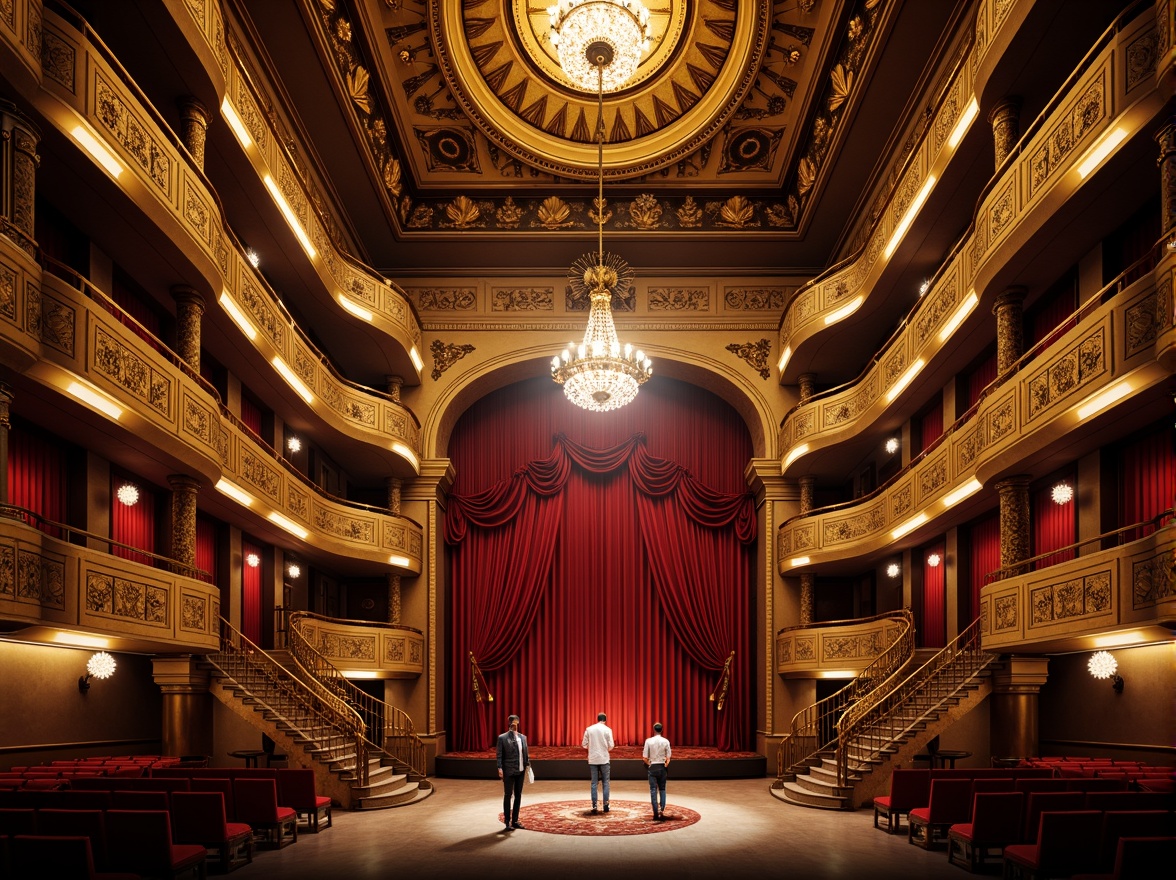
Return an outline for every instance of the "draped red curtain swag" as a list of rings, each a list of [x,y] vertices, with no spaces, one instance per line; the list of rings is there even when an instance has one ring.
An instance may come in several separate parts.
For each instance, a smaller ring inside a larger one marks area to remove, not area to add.
[[[753,497],[748,493],[721,493],[704,486],[679,464],[650,455],[642,433],[608,449],[590,449],[559,434],[550,457],[522,466],[513,476],[478,494],[449,497],[444,531],[453,562],[453,662],[458,669],[453,702],[454,749],[488,748],[493,729],[512,711],[523,715],[535,744],[578,744],[582,729],[607,702],[611,723],[620,742],[639,741],[653,721],[672,719],[677,741],[732,750],[746,747],[745,696],[732,682],[747,673],[747,600],[752,547],[757,531]],[[509,695],[512,705],[489,706],[499,680],[518,682],[505,672],[525,662],[528,683]],[[555,595],[549,588],[554,578],[571,573],[578,580],[590,571],[584,595]],[[569,619],[566,626],[533,627],[540,614]],[[616,683],[629,671],[629,685],[605,691],[593,676]],[[562,531],[592,529],[589,541],[570,541]],[[568,496],[593,509],[569,517]],[[532,705],[539,717],[526,718],[524,703]],[[715,708],[720,697],[727,699],[721,712]]]

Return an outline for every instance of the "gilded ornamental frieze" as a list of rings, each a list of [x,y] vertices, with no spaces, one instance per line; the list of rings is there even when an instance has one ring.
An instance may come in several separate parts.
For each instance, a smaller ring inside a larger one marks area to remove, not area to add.
[[[903,635],[908,625],[904,622],[902,614],[898,613],[860,620],[820,623],[786,628],[777,633],[775,640],[775,664],[777,673],[790,678],[819,677],[833,675],[842,678],[850,678],[872,663],[883,651]]]
[[[297,625],[302,638],[335,667],[345,674],[359,674],[380,679],[415,678],[424,673],[424,635],[414,628],[380,622],[323,618],[316,615],[306,615],[299,618]]]

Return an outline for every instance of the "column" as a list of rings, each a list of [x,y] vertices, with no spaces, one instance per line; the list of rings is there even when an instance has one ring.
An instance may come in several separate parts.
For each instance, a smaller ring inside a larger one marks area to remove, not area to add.
[[[800,399],[799,399],[800,404],[806,402],[814,396],[816,375],[812,373],[800,374],[798,378]]]
[[[1039,696],[1042,685],[1047,681],[1048,657],[1014,656],[1005,659],[1003,666],[994,673],[990,720],[990,753],[995,758],[1021,758],[1039,755]]]
[[[386,479],[387,497],[387,508],[394,516],[401,516],[401,500],[403,481],[398,478],[390,477]]]
[[[799,623],[803,625],[813,624],[814,616],[815,594],[815,575],[811,573],[801,573],[800,578],[800,616]],[[800,514],[809,513],[814,507],[816,478],[812,474],[799,477],[800,493]]]
[[[386,378],[386,391],[392,398],[395,403],[401,403],[401,389],[404,381],[402,377],[395,375],[388,375]]]
[[[210,119],[208,112],[201,102],[193,98],[184,98],[179,103],[181,126],[180,136],[183,144],[190,154],[197,168],[203,171],[205,160],[205,146],[208,126]]]
[[[213,736],[213,698],[209,692],[209,673],[201,668],[199,659],[190,655],[158,655],[152,658],[154,680],[162,691],[162,754],[167,756],[200,755],[212,756]]]
[[[1002,569],[1011,567],[1030,557],[1030,515],[1029,476],[1019,475],[996,482],[999,499],[1000,548]],[[1006,577],[1021,573],[1023,569],[1013,569],[1004,573]]]
[[[1167,234],[1176,230],[1176,117],[1172,117],[1156,134],[1155,138],[1160,148],[1159,164],[1161,179],[1161,234]]]
[[[190,568],[196,568],[196,542],[197,494],[200,484],[199,480],[184,474],[174,474],[168,476],[168,483],[172,490],[171,499],[171,524],[172,528],[170,556],[175,561]]]
[[[11,426],[10,415],[10,406],[14,398],[11,386],[4,382],[0,382],[0,505],[9,503],[7,474],[8,466],[8,439]]]
[[[39,158],[36,152],[40,139],[40,133],[36,126],[12,104],[0,100],[0,210],[18,234],[12,236],[29,255],[35,257],[34,231],[36,175]]]
[[[401,575],[388,572],[387,577],[388,598],[387,611],[387,622],[396,625],[400,625],[402,614],[401,591]]]
[[[197,291],[190,287],[182,285],[175,285],[170,290],[171,295],[176,304],[177,314],[177,333],[176,352],[195,372],[199,375],[202,331],[201,319],[205,309],[205,300]]]
[[[997,375],[1001,376],[1014,367],[1024,352],[1023,319],[1023,304],[1027,291],[1022,287],[1010,287],[997,297],[993,307],[993,312],[997,320]]]
[[[1021,107],[1020,98],[1010,97],[999,103],[993,108],[988,117],[993,133],[995,160],[995,167],[999,169],[1012,151],[1020,137],[1019,115]]]

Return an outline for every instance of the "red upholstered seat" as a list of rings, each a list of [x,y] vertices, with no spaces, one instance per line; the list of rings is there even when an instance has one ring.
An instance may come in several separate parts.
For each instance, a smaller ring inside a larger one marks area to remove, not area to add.
[[[1068,811],[1084,809],[1086,796],[1083,792],[1028,792],[1023,816],[1024,822],[1020,843],[1036,843],[1036,835],[1041,813],[1047,811]]]
[[[1099,847],[1098,870],[1111,871],[1116,855],[1119,840],[1124,837],[1160,837],[1176,835],[1176,815],[1166,810],[1131,810],[1127,811],[1104,811]],[[1172,865],[1173,871],[1176,872],[1176,865]]]
[[[60,836],[85,836],[90,840],[92,857],[97,870],[101,872],[111,870],[108,858],[106,839],[105,812],[101,810],[82,809],[78,810],[68,809],[40,809],[38,813],[38,834]]]
[[[309,830],[316,833],[320,830],[320,819],[326,817],[326,828],[332,825],[331,802],[329,797],[321,796],[316,793],[314,771],[310,769],[290,768],[278,770],[278,797],[280,803],[293,809],[300,816],[305,813]]]
[[[106,812],[108,860],[115,870],[133,872],[155,877],[173,878],[185,875],[201,878],[206,876],[207,851],[203,846],[173,843],[169,814],[165,811],[139,810],[112,810]]]
[[[1118,841],[1115,859],[1111,873],[1073,875],[1072,880],[1150,880],[1165,873],[1171,873],[1171,868],[1176,862],[1176,836],[1163,836],[1161,837],[1123,837]]]
[[[1096,863],[1102,819],[1102,812],[1077,810],[1065,812],[1041,812],[1035,843],[1012,844],[1004,848],[1004,877],[1010,880],[1036,880],[1040,878],[1067,877]]]
[[[205,792],[212,791],[219,792],[223,795],[227,822],[237,822],[235,807],[235,798],[232,780],[227,777],[202,777],[190,779],[191,791],[200,791]]]
[[[901,817],[907,815],[912,809],[928,805],[930,793],[930,771],[926,769],[899,768],[894,770],[891,777],[889,795],[874,798],[874,828],[880,827],[878,823],[879,816],[885,816],[887,833],[895,833],[899,830]]]
[[[137,790],[116,790],[111,793],[111,807],[115,809],[130,810],[168,810],[170,805],[167,791]]]
[[[1021,834],[1021,815],[1025,795],[1021,792],[1006,791],[1002,792],[979,792],[974,795],[971,822],[951,825],[948,831],[948,858],[951,863],[960,865],[973,872],[983,865],[990,852],[1018,842]]]
[[[171,814],[174,835],[176,843],[199,844],[209,850],[211,855],[215,854],[216,864],[225,873],[252,861],[253,849],[253,838],[252,829],[248,824],[227,822],[223,794],[217,791],[204,792],[176,792],[172,793]]]
[[[945,837],[951,825],[969,822],[972,802],[972,780],[968,778],[932,778],[928,806],[911,810],[908,817],[908,842],[917,844],[928,849],[937,841]]]
[[[84,836],[50,836],[16,835],[9,842],[9,854],[12,877],[17,878],[33,877],[66,878],[73,880],[138,880],[139,875],[131,873],[98,873],[95,868],[89,838]]]
[[[237,820],[249,824],[256,832],[260,830],[266,835],[266,842],[276,849],[297,841],[297,814],[292,808],[278,803],[276,782],[272,779],[258,778],[233,779]]]

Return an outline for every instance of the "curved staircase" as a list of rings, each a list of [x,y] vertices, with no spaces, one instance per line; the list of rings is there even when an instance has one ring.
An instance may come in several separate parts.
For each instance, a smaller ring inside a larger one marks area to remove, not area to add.
[[[991,691],[990,669],[998,657],[980,648],[979,618],[942,650],[916,668],[912,621],[909,611],[896,612],[905,625],[898,635],[868,668],[837,693],[797,713],[778,751],[778,776],[771,789],[774,796],[787,803],[810,808],[852,810],[867,804],[888,788],[891,770],[896,766],[908,766],[927,743],[986,698]]]
[[[210,692],[237,715],[274,740],[295,765],[313,768],[319,791],[344,809],[357,810],[400,806],[418,802],[433,793],[425,774],[425,748],[404,713],[358,690],[290,628],[290,652],[265,652],[222,619],[220,651],[206,656],[204,664],[210,673]],[[364,719],[380,719],[377,728]]]

